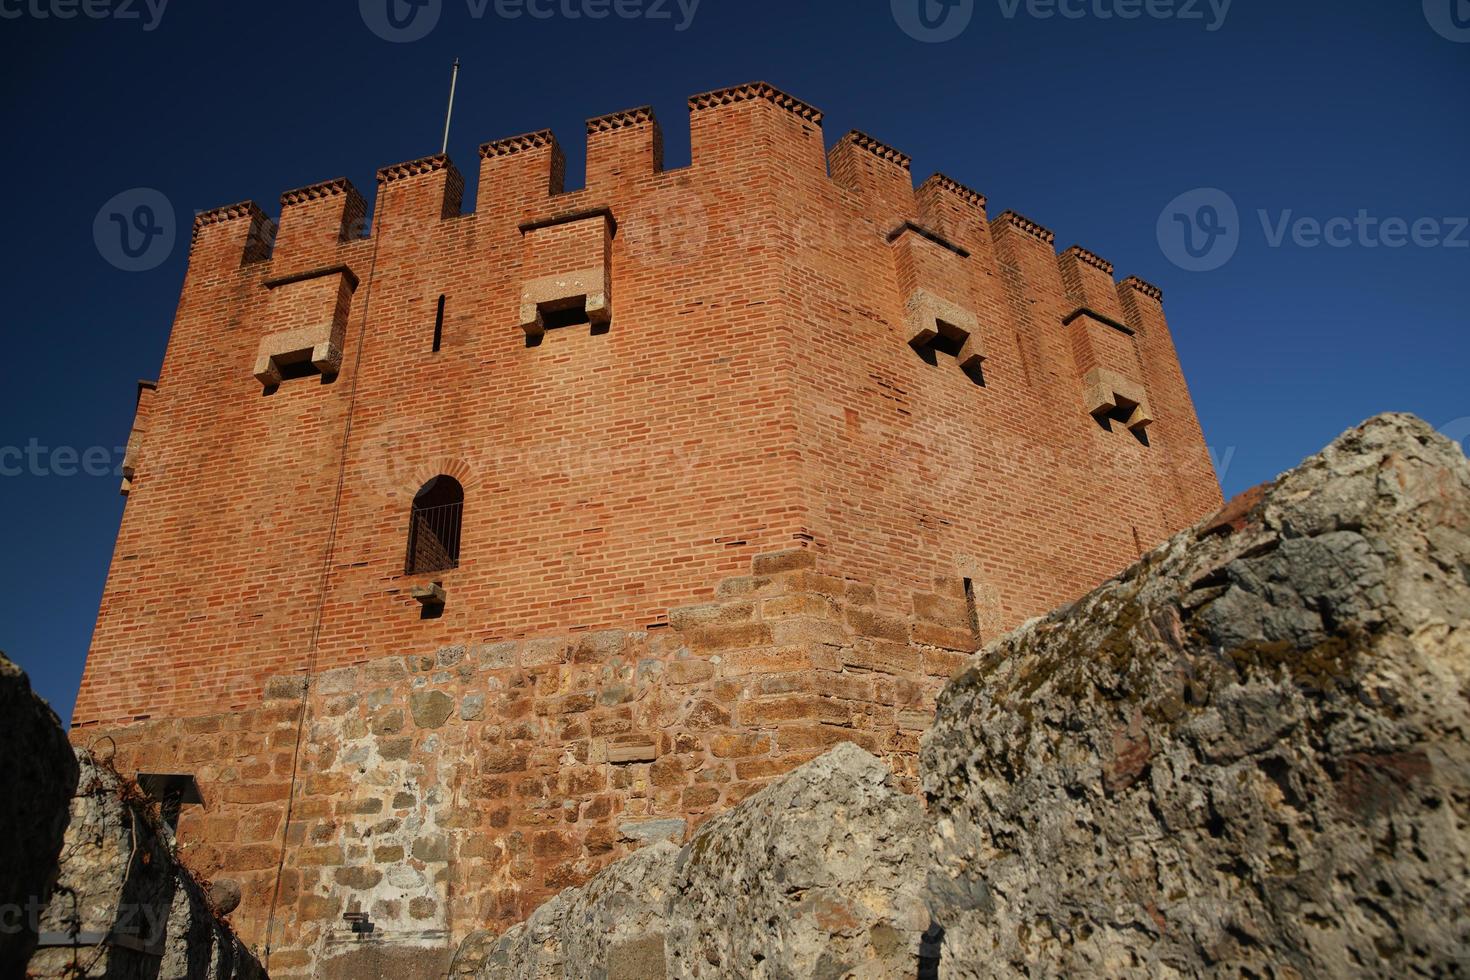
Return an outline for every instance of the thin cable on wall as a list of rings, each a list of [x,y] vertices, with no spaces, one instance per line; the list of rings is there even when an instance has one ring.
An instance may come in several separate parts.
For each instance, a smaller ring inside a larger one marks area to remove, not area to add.
[[[293,816],[303,739],[309,708],[309,696],[318,658],[319,641],[339,522],[350,438],[357,399],[361,365],[379,250],[387,217],[388,189],[384,187],[379,192],[378,213],[375,217],[374,240],[366,283],[341,444],[336,485],[308,654],[307,670],[303,680],[285,816],[282,822],[280,848],[267,921],[262,966],[268,971],[286,853],[289,827]]]

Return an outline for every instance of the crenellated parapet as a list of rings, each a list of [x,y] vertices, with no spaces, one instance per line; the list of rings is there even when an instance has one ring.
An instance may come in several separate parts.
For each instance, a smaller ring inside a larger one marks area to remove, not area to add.
[[[197,213],[193,225],[193,234],[195,241],[208,228],[238,220],[245,219],[262,222],[270,221],[253,200],[218,207]]]
[[[547,129],[481,144],[479,156],[483,159],[495,157],[508,157],[548,147],[555,148],[559,151],[554,133]]]
[[[382,168],[377,173],[380,216],[385,212],[391,215],[390,227],[405,220],[431,221],[450,218],[461,214],[464,185],[463,177],[448,156],[441,153]],[[387,202],[391,195],[391,211]]]
[[[1058,263],[1071,309],[1062,322],[1069,332],[1077,374],[1083,385],[1085,407],[1094,417],[1117,420],[1138,434],[1154,421],[1147,392],[1146,375],[1133,328],[1128,325],[1113,276],[1114,265],[1082,246],[1073,246],[1059,256]]]
[[[917,211],[921,222],[972,252],[980,252],[989,249],[986,227],[988,220],[986,213],[987,199],[984,195],[941,173],[935,173],[922,183],[915,193]]]
[[[787,111],[804,120],[818,125],[822,122],[823,114],[820,110],[764,82],[756,82],[716,90],[693,96],[687,101],[692,112],[754,100],[763,100]]]
[[[1113,277],[1113,264],[1081,246],[1073,246],[1058,256],[1058,264],[1069,301],[1076,304],[1076,308],[1103,319],[1122,320],[1122,311],[1118,302],[1116,284]]]
[[[700,94],[689,98],[692,160],[694,168],[748,169],[752,167],[783,175],[783,179],[818,182],[827,181],[827,154],[821,126],[824,113],[809,104],[761,81]]]
[[[1163,299],[1163,289],[1135,276],[1129,276],[1119,284],[1120,289],[1126,289],[1142,295],[1156,302],[1161,303]]]
[[[540,202],[563,193],[566,173],[566,157],[553,132],[545,129],[485,143],[479,148],[480,164],[476,213],[501,217],[530,210]]]
[[[942,173],[935,173],[924,184],[922,189],[926,191],[932,189],[936,195],[941,194],[948,195],[976,209],[983,210],[987,204],[987,199],[985,195],[966,186]]]
[[[1098,270],[1110,278],[1114,272],[1113,264],[1079,245],[1074,245],[1063,254],[1063,258],[1069,258]]]
[[[1069,353],[1089,412],[1101,418],[1122,415],[1137,433],[1150,422],[1147,371],[1135,335],[1148,316],[1136,304],[1159,303],[1159,290],[1133,277],[1116,284],[1112,263],[1077,245],[1058,255],[1052,230],[1012,209],[989,218],[987,196],[946,174],[935,173],[915,189],[910,155],[866,133],[853,129],[824,151],[821,110],[762,81],[702,92],[689,98],[694,171],[730,169],[746,187],[774,178],[789,187],[836,190],[822,222],[848,228],[854,220],[872,230],[891,258],[904,339],[932,362],[934,351],[950,355],[977,380],[987,353],[986,336],[1000,332],[998,275],[1007,268],[1023,292],[1059,295],[1059,309],[1036,327],[1057,331],[1056,350]],[[690,212],[708,222],[713,197],[688,192],[688,177],[664,174],[662,129],[651,106],[638,106],[587,119],[585,187],[567,192],[566,157],[553,131],[544,128],[480,145],[475,234],[517,258],[518,325],[534,345],[550,326],[584,323],[600,332],[611,325],[618,221],[631,222],[633,241],[666,243],[670,228],[644,229],[639,222],[665,220],[675,230]],[[464,179],[446,154],[436,154],[379,169],[372,236],[366,233],[369,204],[345,177],[312,184],[282,194],[279,229],[251,202],[207,212],[196,219],[195,242],[209,241],[210,264],[235,247],[234,265],[268,260],[277,279],[340,265],[356,277],[365,258],[341,250],[368,236],[397,242],[392,258],[429,240],[434,224],[461,216]],[[289,289],[294,305],[315,289],[313,323],[274,331],[257,356],[256,375],[269,385],[299,361],[330,375],[341,364],[343,308],[355,290],[343,281]],[[1017,315],[1032,320],[1041,313],[1022,302]],[[668,215],[656,203],[661,194],[671,194]],[[270,305],[281,307],[283,295],[270,290]]]
[[[997,235],[1015,233],[1049,248],[1054,248],[1056,234],[1039,223],[1022,215],[1014,210],[1007,210],[994,219],[993,224]]]
[[[848,133],[839,144],[868,153],[880,160],[894,165],[906,172],[911,171],[912,157],[860,131],[854,130]]]
[[[265,260],[270,257],[278,228],[254,201],[245,201],[204,211],[196,215],[192,230],[190,260],[191,267],[230,268]]]
[[[588,189],[601,190],[663,171],[663,138],[660,126],[650,105],[590,118],[586,123],[587,147],[586,185]]]
[[[352,202],[362,202],[361,197],[348,179],[344,178],[321,182],[285,192],[280,196],[280,204],[284,208],[306,205],[321,201],[327,201],[341,196]]]
[[[290,261],[304,255],[311,255],[360,236],[365,225],[367,210],[366,202],[353,184],[344,177],[285,192],[280,197],[281,211],[280,227],[276,237],[274,254]]]
[[[193,224],[193,234],[192,241],[196,243],[212,228],[243,220],[253,224],[275,226],[254,201],[244,201],[207,210],[197,213]]]
[[[845,135],[832,149],[829,156],[831,178],[839,185],[857,194],[878,220],[906,217],[914,210],[914,195],[911,170],[912,162],[909,156],[867,134],[854,130]]]

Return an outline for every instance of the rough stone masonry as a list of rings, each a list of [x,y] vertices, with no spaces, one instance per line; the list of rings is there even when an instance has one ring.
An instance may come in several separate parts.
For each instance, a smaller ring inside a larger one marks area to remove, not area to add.
[[[1349,432],[1297,469],[1168,542],[1076,604],[1028,624],[985,649],[945,690],[921,757],[928,816],[888,783],[880,763],[851,746],[841,747],[706,825],[683,848],[662,844],[615,864],[583,889],[567,891],[497,940],[478,936],[460,951],[462,969],[488,978],[811,977],[941,977],[1084,976],[1394,977],[1463,975],[1470,966],[1470,465],[1456,446],[1410,415],[1385,415]]]

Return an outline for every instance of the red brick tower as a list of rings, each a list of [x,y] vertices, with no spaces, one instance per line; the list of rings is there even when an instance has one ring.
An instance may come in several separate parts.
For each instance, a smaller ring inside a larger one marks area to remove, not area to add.
[[[1057,256],[1051,231],[1011,211],[990,220],[983,196],[939,174],[914,189],[907,156],[857,132],[825,151],[818,110],[761,83],[692,98],[692,166],[663,170],[659,126],[646,107],[589,120],[586,188],[564,192],[562,152],[546,130],[482,146],[476,207],[465,213],[460,172],[442,155],[382,169],[369,232],[366,202],[346,179],[283,194],[278,230],[253,202],[200,214],[178,313],[157,386],[143,386],[126,471],[129,497],[77,707],[74,738],[112,737],[122,769],[193,775],[204,804],[185,807],[179,836],[198,871],[241,881],[245,901],[231,919],[246,938],[271,947],[271,974],[363,974],[364,961],[430,963],[474,929],[498,929],[640,843],[686,829],[840,740],[856,741],[908,772],[936,690],[980,640],[1077,596],[1222,501],[1154,286],[1132,278],[1115,284],[1110,263],[1077,246]],[[375,928],[364,945],[341,916],[365,911]]]

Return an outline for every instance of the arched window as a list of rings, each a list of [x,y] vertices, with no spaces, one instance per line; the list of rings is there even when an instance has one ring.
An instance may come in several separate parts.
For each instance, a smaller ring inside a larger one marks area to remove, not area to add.
[[[459,562],[464,493],[461,484],[452,477],[441,475],[430,480],[418,491],[413,500],[406,563],[406,574],[426,573],[456,568]]]

